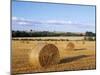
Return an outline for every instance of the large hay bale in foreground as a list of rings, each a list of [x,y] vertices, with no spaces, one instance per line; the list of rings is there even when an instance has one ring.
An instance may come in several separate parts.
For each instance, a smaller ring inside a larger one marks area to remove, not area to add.
[[[34,48],[35,49],[31,51],[29,57],[29,59],[30,65],[34,66],[36,68],[40,67],[45,68],[49,67],[49,66],[57,64],[60,60],[59,50],[58,49],[55,45],[51,44],[39,44]]]
[[[75,48],[75,44],[71,42],[70,41],[67,45],[67,49],[72,50]]]

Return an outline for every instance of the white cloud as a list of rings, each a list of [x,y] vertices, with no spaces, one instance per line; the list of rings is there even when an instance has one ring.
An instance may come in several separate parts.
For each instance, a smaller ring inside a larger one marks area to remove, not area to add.
[[[30,23],[24,22],[18,22],[19,25],[28,25]]]
[[[59,25],[67,25],[72,23],[72,21],[60,20],[48,20],[44,22],[48,24]]]
[[[72,21],[67,21],[68,24],[72,24]]]
[[[43,24],[47,25],[45,24],[50,25],[67,25],[72,23],[72,21],[60,20],[44,20],[46,21],[40,20],[42,21],[38,20],[33,20],[22,18],[12,17],[12,21],[14,24],[15,26],[15,24],[20,25],[28,25],[41,24],[39,25]]]
[[[12,26],[16,28],[15,29],[17,28],[22,29],[20,28],[24,29],[26,25],[27,26],[29,26],[25,29],[32,27],[32,25],[34,29],[34,26],[38,25],[37,26],[39,25],[39,28],[41,24],[41,26],[48,27],[46,26],[50,27],[55,27],[57,29],[58,28],[59,30],[59,27],[63,28],[61,27],[63,27],[67,29],[68,30],[69,28],[69,31],[72,30],[76,29],[77,32],[78,29],[83,30],[93,30],[94,29],[95,31],[95,25],[94,25],[87,23],[82,23],[80,22],[81,23],[77,22],[73,21],[75,22],[68,20],[36,20],[28,19],[17,17],[12,17]],[[60,25],[58,26],[56,26],[56,25]],[[55,25],[55,26],[54,26],[52,25]],[[52,29],[54,28],[50,28]],[[18,26],[19,25],[21,26]],[[24,26],[23,27],[23,25],[24,25]],[[42,28],[40,28],[40,29],[41,29]],[[47,28],[47,29],[48,29],[49,28]],[[44,26],[44,25],[45,25],[45,26]],[[51,25],[51,26],[50,26],[50,25]]]
[[[12,20],[18,20],[18,18],[16,17],[12,17]]]

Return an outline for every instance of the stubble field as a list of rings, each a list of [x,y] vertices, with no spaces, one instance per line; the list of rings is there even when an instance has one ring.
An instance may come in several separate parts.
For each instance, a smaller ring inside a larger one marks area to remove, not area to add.
[[[88,70],[95,69],[96,67],[96,56],[95,58],[96,54],[95,47],[96,47],[95,45],[95,41],[86,41],[78,40],[80,41],[76,40],[77,41],[73,40],[69,41],[70,40],[64,41],[49,41],[51,40],[47,41],[41,41],[43,40],[39,41],[35,40],[34,41],[30,40],[12,40],[12,72],[13,74],[22,73],[27,73],[42,72],[58,71],[68,71],[83,70]],[[45,68],[41,67],[35,68],[34,66],[30,65],[29,58],[29,56],[32,50],[34,50],[35,47],[39,45],[37,44],[53,44],[58,48],[60,56],[60,60],[59,63]],[[73,49],[69,49],[68,47],[68,43],[70,43],[70,42],[74,44],[74,48]]]

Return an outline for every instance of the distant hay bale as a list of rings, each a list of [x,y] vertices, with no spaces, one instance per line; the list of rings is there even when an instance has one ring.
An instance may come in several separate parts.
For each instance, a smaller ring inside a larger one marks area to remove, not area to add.
[[[37,68],[38,67],[46,68],[52,65],[54,65],[58,63],[59,63],[60,59],[59,51],[57,47],[55,45],[51,44],[39,44],[34,48],[35,49],[31,51],[29,56],[29,60],[30,64],[31,65]]]
[[[58,44],[57,40],[56,42],[55,40],[55,44]]]
[[[83,39],[82,44],[85,44],[85,41]]]
[[[75,44],[71,42],[70,41],[67,45],[67,49],[72,50],[75,48]]]

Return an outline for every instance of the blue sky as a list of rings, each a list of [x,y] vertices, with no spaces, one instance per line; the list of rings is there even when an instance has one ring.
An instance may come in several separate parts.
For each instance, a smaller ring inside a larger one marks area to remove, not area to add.
[[[43,3],[29,2],[19,2],[13,1],[12,4],[12,30],[30,30],[30,29],[38,31],[53,31],[70,32],[83,32],[90,31],[95,32],[95,6],[86,6],[76,5],[60,4]]]

